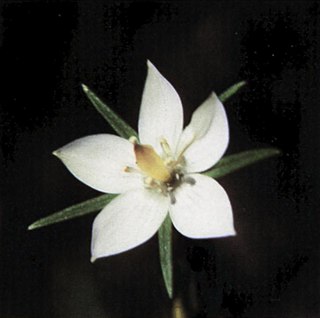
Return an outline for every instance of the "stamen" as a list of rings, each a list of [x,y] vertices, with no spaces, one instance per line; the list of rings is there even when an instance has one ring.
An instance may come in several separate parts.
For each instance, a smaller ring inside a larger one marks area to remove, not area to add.
[[[176,162],[176,164],[179,164],[183,162],[184,158],[184,156],[183,158],[185,152],[189,147],[195,140],[196,137],[194,133],[193,132],[189,132],[189,136],[188,134],[186,138],[185,136],[185,139],[183,143],[184,145],[182,149],[181,148],[180,153]]]
[[[170,147],[166,139],[165,138],[161,138],[160,143],[161,146],[164,153],[168,156],[172,156],[171,148]]]

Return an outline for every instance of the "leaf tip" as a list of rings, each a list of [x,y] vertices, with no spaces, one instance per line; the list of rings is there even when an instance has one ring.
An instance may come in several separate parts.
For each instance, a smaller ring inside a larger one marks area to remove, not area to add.
[[[168,288],[167,291],[169,299],[173,299],[173,290]]]
[[[27,227],[27,230],[30,230],[28,231],[36,229],[38,226],[37,227],[37,222],[35,222],[31,224]]]
[[[275,156],[282,155],[282,153],[283,153],[281,149],[275,148],[269,148],[270,157],[271,156]]]
[[[281,155],[282,154],[282,150],[277,148],[274,148],[274,151],[275,155]]]
[[[89,88],[84,84],[82,83],[81,85],[84,92],[87,93],[89,92]]]
[[[244,86],[248,84],[249,83],[245,80],[242,81],[238,83],[238,88],[242,88]]]
[[[95,256],[91,256],[90,261],[92,263],[94,263],[95,262],[97,258]]]

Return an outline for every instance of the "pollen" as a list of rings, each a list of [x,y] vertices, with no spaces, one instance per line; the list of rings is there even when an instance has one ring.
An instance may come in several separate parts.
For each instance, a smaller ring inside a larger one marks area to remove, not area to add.
[[[134,150],[136,158],[136,162],[138,166],[141,170],[143,172],[148,176],[156,180],[163,182],[168,182],[171,178],[171,174],[169,170],[165,164],[163,160],[155,151],[151,146],[147,145],[134,144]]]

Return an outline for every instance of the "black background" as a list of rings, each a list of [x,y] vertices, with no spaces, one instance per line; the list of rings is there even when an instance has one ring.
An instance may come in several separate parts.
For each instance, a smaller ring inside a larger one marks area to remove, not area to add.
[[[81,82],[87,84],[127,121],[136,128],[140,102],[146,73],[146,59],[150,59],[179,92],[184,105],[186,121],[193,111],[214,89],[218,94],[239,80],[247,80],[248,85],[226,104],[231,130],[231,139],[227,154],[258,147],[273,146],[283,150],[282,156],[268,160],[225,177],[220,181],[231,197],[238,236],[231,238],[208,240],[189,240],[174,232],[175,294],[182,302],[188,317],[319,317],[319,202],[318,198],[319,178],[319,28],[320,7],[318,2],[284,1],[216,1],[143,2],[121,1],[64,2],[10,1],[1,4],[0,45],[0,106],[1,172],[0,179],[1,289],[0,316],[4,318],[43,317],[169,317],[171,304],[167,298],[159,267],[156,237],[139,247],[123,254],[100,260],[93,264],[89,263],[92,215],[32,232],[25,230],[30,223],[57,210],[95,196],[96,192],[77,181],[50,152],[73,140],[87,135],[113,131],[86,99],[80,87]]]

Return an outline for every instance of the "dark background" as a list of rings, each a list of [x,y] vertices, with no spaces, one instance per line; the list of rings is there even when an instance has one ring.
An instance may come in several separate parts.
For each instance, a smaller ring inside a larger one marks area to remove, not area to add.
[[[237,237],[212,240],[189,240],[174,232],[175,292],[190,317],[320,317],[319,234],[319,103],[319,26],[320,8],[318,2],[286,1],[214,1],[144,2],[122,1],[112,2],[9,1],[1,3],[0,44],[0,115],[1,161],[0,190],[1,277],[0,318],[67,317],[169,317],[171,304],[167,297],[160,271],[156,236],[145,244],[126,253],[90,263],[90,234],[94,214],[72,221],[31,232],[26,230],[30,223],[55,211],[97,195],[95,191],[77,181],[50,152],[73,140],[87,135],[112,131],[82,93],[80,83],[87,84],[127,121],[136,128],[140,102],[146,73],[146,59],[150,59],[176,88],[182,98],[187,121],[195,108],[214,90],[219,93],[239,80],[247,80],[248,86],[226,103],[231,128],[231,140],[227,154],[258,147],[273,146],[282,149],[283,154],[225,177],[220,181],[230,196],[234,210]]]

